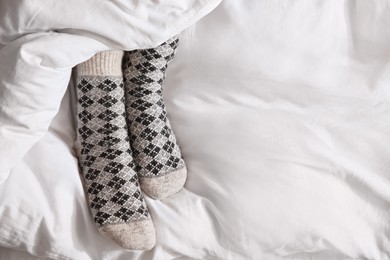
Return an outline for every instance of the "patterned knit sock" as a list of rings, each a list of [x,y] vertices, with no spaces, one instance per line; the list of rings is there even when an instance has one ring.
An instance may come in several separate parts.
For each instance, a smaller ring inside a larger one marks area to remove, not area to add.
[[[138,178],[133,169],[133,163],[128,135],[128,128],[126,123],[124,99],[123,78],[121,67],[123,52],[119,51],[105,51],[97,54],[89,60],[77,66],[77,105],[78,137],[80,142],[79,161],[85,191],[92,216],[100,232],[107,237],[112,239],[123,248],[135,250],[146,250],[152,248],[155,243],[155,229],[140,189]]]
[[[187,174],[185,164],[183,160],[174,134],[171,128],[163,100],[162,91],[162,85],[164,80],[168,62],[174,57],[175,51],[178,43],[178,39],[174,38],[155,48],[150,49],[125,52],[123,63],[123,68],[125,80],[126,111],[130,132],[131,146],[142,190],[154,199],[163,199],[181,190],[185,182]]]

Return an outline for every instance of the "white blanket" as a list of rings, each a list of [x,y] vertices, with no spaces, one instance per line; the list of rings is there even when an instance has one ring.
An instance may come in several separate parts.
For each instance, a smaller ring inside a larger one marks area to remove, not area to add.
[[[71,67],[101,49],[154,46],[187,26],[164,30],[166,19],[149,19],[148,4],[134,13],[140,15],[133,29],[137,39],[116,34],[107,28],[115,28],[114,19],[97,21],[96,13],[85,12],[83,5],[92,1],[84,1],[76,11],[64,11],[64,4],[81,1],[66,1],[57,8],[48,9],[34,1],[0,0],[0,43],[6,46],[0,49],[0,166],[4,173],[13,165],[11,173],[0,187],[0,245],[33,255],[55,259],[142,259],[267,259],[390,259],[390,83],[390,2],[386,0],[307,1],[241,0],[225,0],[214,11],[180,34],[180,43],[176,57],[169,67],[164,95],[169,115],[188,168],[189,177],[184,190],[165,201],[146,200],[157,230],[157,246],[149,252],[124,251],[98,233],[89,215],[81,185],[74,151],[73,98],[68,90],[48,133],[42,126],[51,122],[50,116],[55,114],[69,77]],[[189,1],[179,6],[180,11],[194,17],[180,24],[192,23],[207,13],[201,9],[210,11],[218,2]],[[117,10],[129,10],[121,6],[119,1],[102,2],[94,11],[112,10],[112,17],[124,17]],[[15,259],[12,252],[0,250],[0,259]],[[43,32],[27,35],[26,24]],[[52,11],[40,20],[38,10]],[[61,23],[53,24],[57,17],[62,17]],[[52,25],[59,28],[55,32],[49,31]],[[148,35],[161,38],[154,41]],[[27,154],[22,154],[35,142]],[[5,140],[11,140],[11,145],[4,144]]]

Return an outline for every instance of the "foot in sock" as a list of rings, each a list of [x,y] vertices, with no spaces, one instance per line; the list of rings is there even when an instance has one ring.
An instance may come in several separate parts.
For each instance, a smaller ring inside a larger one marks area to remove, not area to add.
[[[155,229],[140,189],[138,177],[133,168],[133,161],[130,146],[128,128],[126,123],[124,99],[123,78],[121,67],[123,52],[119,51],[105,51],[97,54],[89,60],[77,66],[77,108],[78,138],[80,142],[79,162],[81,170],[81,177],[92,216],[101,233],[114,241],[123,248],[134,250],[147,250],[153,247],[155,243]]]
[[[178,42],[178,38],[173,38],[155,48],[143,50],[136,50],[124,53],[123,66],[126,102],[126,111],[128,122],[131,142],[131,147],[142,190],[154,199],[163,199],[177,192],[183,188],[187,175],[185,164],[181,157],[181,153],[174,134],[171,128],[163,100],[162,89],[168,62],[173,59]]]

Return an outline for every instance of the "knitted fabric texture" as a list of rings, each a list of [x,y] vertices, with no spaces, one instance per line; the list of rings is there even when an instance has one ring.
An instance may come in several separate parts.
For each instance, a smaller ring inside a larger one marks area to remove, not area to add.
[[[96,223],[102,225],[139,220],[148,218],[148,211],[140,191],[137,176],[133,170],[133,164],[128,136],[127,127],[124,116],[123,93],[123,86],[122,79],[118,77],[110,77],[82,76],[77,85],[79,130],[78,130],[82,148],[79,158],[82,172],[86,186],[92,214]]]
[[[79,161],[92,215],[96,223],[100,226],[108,224],[114,224],[147,219],[149,215],[145,202],[141,193],[137,176],[133,169],[134,165],[132,158],[125,115],[123,78],[120,67],[123,53],[119,58],[117,52],[110,52],[111,58],[106,57],[107,52],[103,52],[78,67],[77,90],[78,103],[77,104],[78,134],[81,144],[81,149],[79,157]]]
[[[126,104],[126,108],[128,123],[130,131],[131,145],[136,166],[135,171],[142,177],[157,177],[185,167],[176,138],[171,128],[163,99],[162,87],[165,77],[168,62],[173,59],[178,43],[178,38],[172,38],[158,47],[144,50],[136,50],[125,53],[123,61],[123,68],[125,80]]]

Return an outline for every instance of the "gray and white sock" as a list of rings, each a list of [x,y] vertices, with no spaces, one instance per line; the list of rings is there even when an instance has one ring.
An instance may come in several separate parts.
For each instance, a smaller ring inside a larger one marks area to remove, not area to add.
[[[130,146],[128,129],[125,116],[123,76],[121,68],[123,51],[105,51],[97,54],[89,60],[77,66],[77,108],[78,138],[80,142],[79,163],[81,170],[81,176],[92,216],[100,232],[124,248],[135,250],[146,250],[152,248],[155,243],[155,229],[140,189],[138,177],[134,170],[133,161]]]
[[[181,153],[167,115],[163,99],[162,87],[165,77],[167,68],[169,61],[173,59],[178,43],[178,38],[173,38],[155,48],[125,52],[123,62],[123,68],[125,83],[126,109],[133,155],[142,190],[154,199],[163,199],[177,192],[182,189],[186,179],[187,173],[184,161],[181,157]]]

